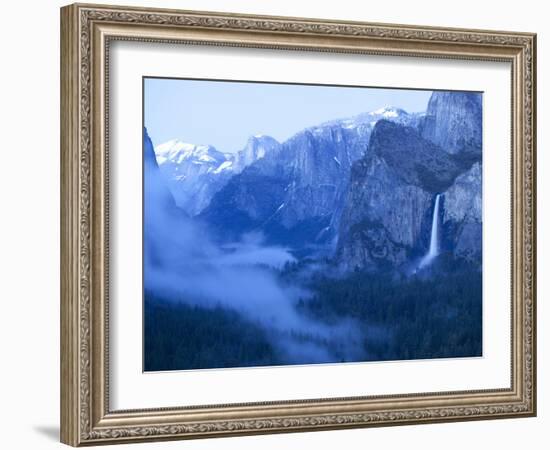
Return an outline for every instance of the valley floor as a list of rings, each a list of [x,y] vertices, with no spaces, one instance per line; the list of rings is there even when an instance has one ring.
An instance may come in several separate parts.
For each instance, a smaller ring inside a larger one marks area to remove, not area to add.
[[[286,326],[271,326],[268,321],[226,306],[205,307],[189,299],[162,299],[150,292],[145,292],[144,309],[144,366],[146,371],[201,369],[324,363],[467,357],[482,356],[482,287],[481,272],[475,268],[465,267],[451,273],[441,270],[424,277],[416,276],[408,277],[391,274],[356,272],[343,277],[330,277],[323,271],[309,272],[305,263],[286,264],[278,274],[281,284],[301,286],[303,295],[296,299],[293,306],[297,318]]]

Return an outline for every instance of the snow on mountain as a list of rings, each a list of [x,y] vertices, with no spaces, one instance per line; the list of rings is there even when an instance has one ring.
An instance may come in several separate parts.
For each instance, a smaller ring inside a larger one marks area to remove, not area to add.
[[[268,154],[275,152],[280,148],[279,142],[272,137],[260,134],[258,134],[249,138],[244,148],[236,154],[234,156],[234,167],[235,173],[239,173],[245,168],[258,160],[263,158]]]
[[[161,173],[165,180],[178,206],[192,216],[196,214],[209,203],[211,197],[224,183],[219,180],[213,180],[212,174],[216,171],[216,178],[220,178],[219,174],[227,167],[228,156],[209,145],[196,145],[175,139],[156,146],[154,150],[156,159]]]
[[[456,256],[474,262],[481,261],[481,233],[482,132],[481,94],[473,93],[435,91],[429,100],[427,112],[415,128],[405,126],[393,120],[380,120],[371,134],[368,154],[352,165],[350,186],[340,221],[336,258],[341,266],[349,270],[397,267],[410,263],[412,255],[426,255],[426,250],[431,248],[433,232],[433,219],[438,210],[440,194],[442,199],[440,223],[441,231],[436,238],[441,246]],[[386,115],[390,111],[379,111]]]
[[[224,153],[219,151],[211,145],[198,145],[175,139],[156,146],[154,150],[158,165],[176,201],[177,206],[183,209],[190,215],[195,215],[201,212],[209,203],[212,197],[227,181],[230,177],[241,172],[249,165],[262,158],[280,145],[275,139],[264,135],[258,135],[250,137],[245,147],[237,153]]]
[[[155,147],[155,153],[158,164],[161,165],[167,163],[177,165],[189,160],[200,163],[213,164],[219,164],[227,159],[225,154],[218,151],[213,147],[208,145],[197,145],[180,141],[181,140],[174,139]]]
[[[231,170],[233,165],[233,161],[231,160],[226,160],[216,169],[213,172],[213,173],[218,174],[224,171],[225,170]]]
[[[224,153],[209,145],[198,145],[174,139],[155,147],[156,159],[178,206],[192,216],[200,213],[207,207],[212,199],[227,183],[233,176],[238,175],[248,167],[262,161],[262,173],[280,167],[291,168],[302,175],[300,183],[293,188],[300,190],[310,185],[317,189],[323,189],[321,197],[327,197],[325,179],[329,179],[332,184],[336,184],[340,187],[329,196],[339,197],[346,190],[349,169],[352,163],[363,155],[366,150],[371,132],[378,121],[384,119],[405,125],[416,126],[421,115],[408,113],[400,108],[392,107],[384,107],[375,111],[363,113],[352,117],[333,120],[301,131],[282,144],[268,135],[258,134],[249,137],[244,147],[236,153]],[[291,219],[284,216],[286,221],[294,221],[306,214],[306,209],[312,208],[311,202],[306,202],[299,208],[304,211],[298,213],[289,207],[287,215],[297,215]],[[329,214],[333,205],[327,201],[322,214]],[[344,181],[334,183],[336,178]]]
[[[319,132],[324,128],[332,126],[339,126],[347,130],[353,130],[360,127],[365,128],[372,129],[380,119],[384,119],[393,121],[405,125],[412,126],[416,126],[420,117],[424,116],[424,113],[409,113],[400,108],[392,106],[387,106],[376,110],[359,114],[351,117],[333,120],[323,123],[317,126],[311,127],[311,130]]]
[[[370,137],[377,123],[381,120],[416,128],[424,113],[408,113],[402,109],[394,107],[386,107],[351,117],[332,120],[301,130],[263,157],[256,142],[249,141],[248,151],[255,149],[255,162],[249,164],[249,169],[233,177],[213,197],[209,205],[201,213],[201,217],[225,239],[237,239],[243,233],[260,229],[270,243],[303,249],[336,242],[342,212],[349,186],[352,165],[368,153]]]
[[[404,115],[408,115],[408,113],[402,109],[391,106],[387,107],[384,107],[374,111],[370,112],[369,115],[377,116],[381,116],[387,119],[389,118],[393,118]]]

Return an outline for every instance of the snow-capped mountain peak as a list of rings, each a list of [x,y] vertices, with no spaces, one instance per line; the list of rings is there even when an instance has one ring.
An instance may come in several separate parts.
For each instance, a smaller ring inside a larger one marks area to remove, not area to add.
[[[370,115],[375,116],[380,116],[384,118],[395,118],[403,115],[407,115],[408,113],[402,109],[392,106],[388,106],[376,110],[369,113]]]
[[[187,160],[191,160],[196,163],[219,165],[227,159],[226,155],[216,150],[213,146],[207,145],[199,145],[187,143],[177,139],[174,139],[155,147],[155,153],[157,161],[159,165],[169,162],[173,164],[180,164]]]
[[[362,126],[366,126],[369,128],[373,128],[377,121],[383,119],[405,123],[413,122],[418,115],[417,113],[410,114],[406,111],[400,108],[392,106],[388,106],[373,111],[361,113],[351,117],[332,120],[310,128],[311,131],[315,133],[322,133],[325,128],[336,126],[352,131],[358,127]]]
[[[309,157],[309,150],[315,148],[323,149],[326,154],[323,164],[317,161],[314,165],[325,178],[332,176],[346,178],[351,163],[363,155],[367,148],[370,134],[378,121],[383,119],[405,125],[413,126],[418,122],[419,113],[410,114],[402,109],[391,106],[349,117],[337,119],[303,130],[282,144],[269,135],[259,134],[251,135],[242,149],[236,152],[224,153],[209,145],[197,145],[174,139],[155,147],[155,155],[160,169],[168,184],[178,206],[191,215],[197,215],[207,207],[215,194],[234,176],[238,175],[253,164],[258,163],[263,167],[273,167],[280,162],[280,158],[290,158],[287,165],[295,165],[298,170],[313,170]],[[308,171],[307,180],[312,175]]]
[[[224,184],[230,177],[239,173],[249,165],[262,158],[280,146],[276,140],[267,135],[256,135],[249,138],[246,145],[241,151],[234,153],[223,153],[210,145],[197,145],[174,139],[156,146],[154,150],[158,165],[175,199],[177,205],[191,215],[195,215],[208,205],[211,198]]]

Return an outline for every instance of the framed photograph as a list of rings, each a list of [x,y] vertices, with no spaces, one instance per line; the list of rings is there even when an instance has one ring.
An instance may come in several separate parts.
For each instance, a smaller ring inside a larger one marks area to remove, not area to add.
[[[535,264],[536,260],[535,163],[536,35],[529,33],[457,29],[74,4],[61,9],[61,265],[61,440],[69,446],[532,416],[536,414]]]

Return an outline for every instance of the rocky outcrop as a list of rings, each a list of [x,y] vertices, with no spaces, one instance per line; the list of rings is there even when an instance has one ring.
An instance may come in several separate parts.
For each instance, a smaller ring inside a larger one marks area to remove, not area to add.
[[[207,206],[211,198],[225,183],[230,177],[223,168],[227,160],[226,156],[211,146],[185,143],[178,140],[173,140],[157,146],[155,150],[156,158],[162,174],[175,199],[177,206],[192,216],[198,213]],[[217,169],[222,166],[222,170]]]
[[[368,154],[352,166],[350,187],[342,217],[335,261],[343,268],[373,270],[398,267],[409,264],[424,253],[428,248],[436,194],[441,194],[442,202],[438,219],[442,221],[442,251],[452,252],[453,256],[476,262],[481,260],[481,98],[479,94],[442,92],[435,92],[431,98],[426,116],[419,121],[418,129],[386,121],[379,121],[371,135]]]
[[[341,266],[347,269],[378,269],[386,267],[397,267],[409,261],[427,242],[423,237],[428,229],[435,196],[450,186],[461,169],[459,165],[436,145],[422,138],[415,129],[381,120],[371,135],[369,155],[353,165],[350,187],[342,217],[336,258]]]
[[[371,137],[370,144],[371,152],[375,153],[391,167],[396,176],[400,177],[405,183],[417,186],[429,192],[436,193],[442,192],[452,184],[457,175],[463,171],[463,166],[438,146],[420,136],[416,129],[383,120],[377,123]]]
[[[398,123],[416,123],[420,115],[412,115],[396,108],[384,108],[374,112],[362,114],[353,118],[332,121],[301,131],[282,144],[278,152],[270,152],[263,158],[253,163],[240,174],[231,179],[214,197],[201,216],[228,239],[234,239],[244,232],[255,230],[263,231],[269,241],[296,246],[304,246],[331,242],[337,234],[346,196],[348,191],[352,164],[366,154],[371,134],[377,122],[384,119]]]
[[[281,145],[274,139],[268,136],[254,136],[249,138],[244,149],[236,153],[224,153],[220,152],[210,145],[198,145],[186,143],[178,140],[173,140],[157,146],[155,152],[157,161],[168,186],[176,201],[177,206],[182,209],[191,216],[197,215],[207,207],[213,197],[233,176],[242,172],[246,167],[263,158],[268,154],[277,151]]]
[[[264,158],[267,155],[277,153],[280,149],[281,145],[277,140],[269,136],[263,135],[256,135],[250,137],[242,150],[233,155],[226,155],[228,160],[229,161],[233,161],[232,168],[233,174],[237,174],[243,171],[247,167],[257,161]]]
[[[346,130],[336,124],[318,129],[300,132],[283,144],[278,152],[273,152],[249,166],[240,174],[235,176],[217,193],[201,216],[214,228],[222,232],[227,239],[234,239],[251,230],[262,231],[270,242],[294,245],[300,245],[315,242],[318,238],[326,242],[331,236],[330,226],[334,213],[339,207],[343,195],[347,190],[351,165],[365,150],[367,141],[355,130]]]
[[[358,268],[371,270],[401,267],[421,258],[429,246],[435,199],[440,193],[441,250],[460,258],[475,260],[481,257],[481,94],[454,92],[435,92],[431,97],[427,113],[411,115],[397,108],[387,108],[346,119],[332,121],[303,130],[281,144],[266,136],[252,137],[242,151],[232,156],[225,155],[225,161],[203,175],[227,173],[227,178],[219,177],[224,186],[209,182],[201,200],[194,203],[205,205],[197,216],[225,241],[232,241],[251,231],[263,233],[267,243],[287,245],[306,254],[320,247],[334,256],[339,265],[348,269]]]
[[[482,95],[478,93],[443,91],[436,91],[432,95],[428,104],[426,115],[419,125],[422,136],[438,145],[446,152],[451,154],[470,153],[481,154],[482,134]]]
[[[457,256],[468,260],[481,262],[482,246],[482,168],[480,163],[476,163],[466,172],[457,177],[454,183],[444,194],[444,206],[443,219],[444,241],[447,247]]]
[[[429,209],[434,195],[416,185],[407,183],[383,157],[374,153],[355,164],[352,171],[350,188],[341,222],[336,257],[340,266],[347,270],[360,269],[377,269],[400,266],[408,260],[419,238],[425,218],[425,212]]]
[[[145,219],[150,216],[156,213],[156,210],[161,208],[170,210],[176,208],[176,204],[172,195],[167,187],[158,165],[155,154],[153,144],[149,136],[146,127],[143,130],[143,139],[144,187],[144,209]]]
[[[155,155],[153,144],[145,128],[143,132],[143,192],[144,196],[143,207],[143,228],[144,238],[143,242],[144,264],[149,266],[159,264],[163,257],[162,247],[159,243],[159,239],[178,230],[178,226],[185,217],[185,213],[177,207],[173,197],[167,186],[159,168]]]

